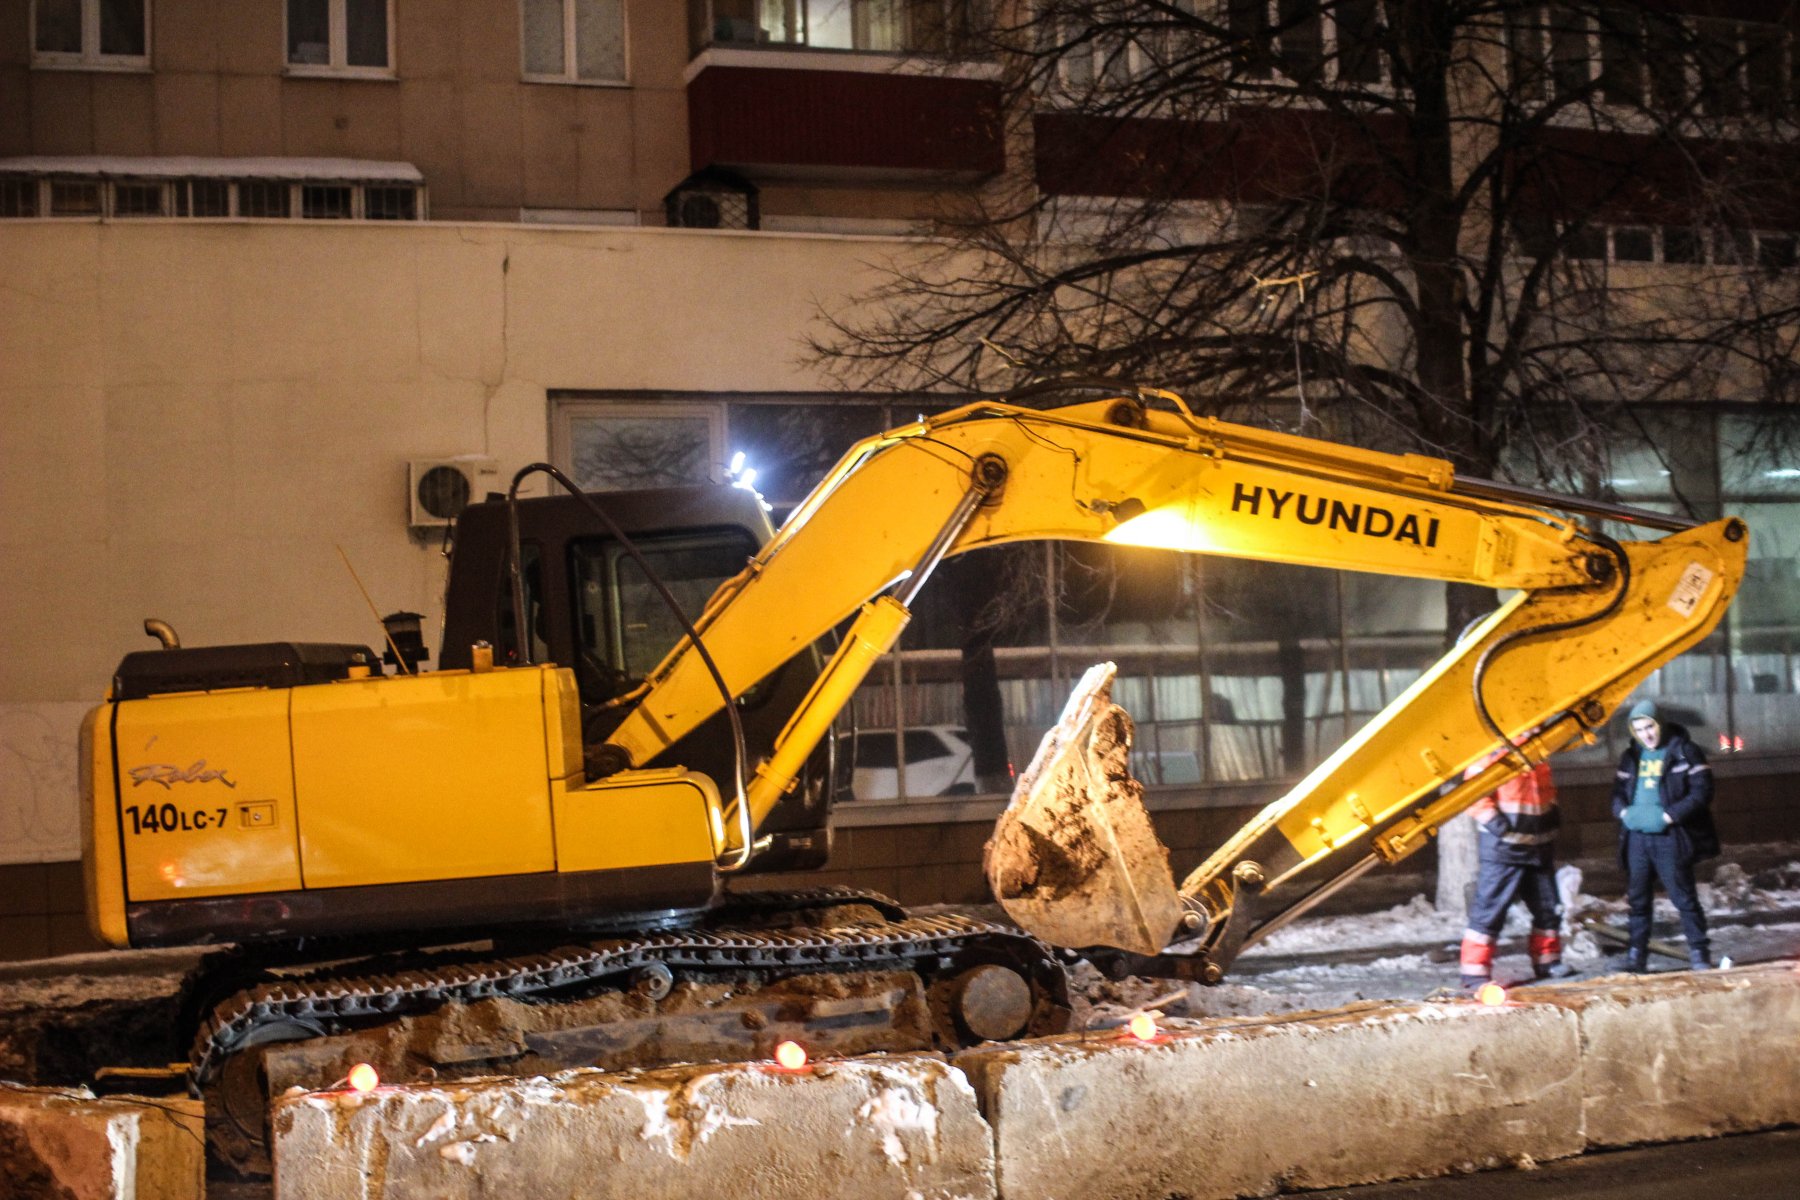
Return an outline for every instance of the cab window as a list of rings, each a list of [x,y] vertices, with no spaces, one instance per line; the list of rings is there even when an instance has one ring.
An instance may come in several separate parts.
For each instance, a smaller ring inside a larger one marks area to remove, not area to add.
[[[591,539],[571,544],[571,571],[577,639],[577,679],[584,703],[601,703],[636,687],[682,637],[682,627],[637,562],[610,539]],[[697,620],[708,599],[724,581],[740,571],[757,546],[743,529],[637,538],[637,547],[691,621]]]
[[[524,542],[519,549],[526,610],[530,615],[531,646],[530,650],[531,662],[543,663],[549,659],[550,653],[545,636],[541,581],[541,546],[534,542]],[[511,571],[503,569],[500,573],[497,609],[499,644],[496,648],[497,661],[515,666],[519,660],[519,642],[514,615],[514,602]]]

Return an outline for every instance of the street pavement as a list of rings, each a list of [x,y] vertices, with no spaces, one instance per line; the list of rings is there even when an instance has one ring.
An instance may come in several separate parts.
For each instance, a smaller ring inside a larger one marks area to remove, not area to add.
[[[1539,1197],[1547,1200],[1772,1200],[1800,1195],[1800,1130],[1785,1130],[1590,1154],[1525,1170],[1491,1171],[1468,1175],[1303,1193],[1314,1200],[1510,1200],[1521,1197]]]

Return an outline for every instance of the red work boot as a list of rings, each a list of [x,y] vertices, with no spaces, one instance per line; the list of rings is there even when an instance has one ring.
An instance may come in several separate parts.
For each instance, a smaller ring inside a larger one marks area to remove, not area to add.
[[[1494,950],[1494,937],[1474,930],[1465,930],[1460,947],[1460,982],[1462,987],[1470,989],[1477,988],[1491,979],[1492,970],[1491,966]]]

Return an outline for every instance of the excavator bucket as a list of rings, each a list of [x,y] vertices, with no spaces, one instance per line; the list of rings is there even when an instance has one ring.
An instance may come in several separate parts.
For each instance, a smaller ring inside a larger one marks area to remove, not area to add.
[[[1142,786],[1130,776],[1128,761],[1133,729],[1128,713],[1110,700],[1116,665],[1105,662],[1089,669],[1021,778],[984,851],[984,867],[992,892],[1008,915],[1028,932],[1051,944],[1073,948],[1108,946],[1148,955],[1161,952],[1179,928],[1182,910],[1165,847],[1157,840],[1142,801]]]

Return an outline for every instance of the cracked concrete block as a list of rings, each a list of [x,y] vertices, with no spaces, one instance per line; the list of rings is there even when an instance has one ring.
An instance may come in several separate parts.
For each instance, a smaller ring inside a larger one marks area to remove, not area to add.
[[[428,1087],[382,1088],[370,1093],[303,1093],[280,1099],[273,1115],[276,1200],[356,1200],[522,1196],[538,1200],[596,1200],[710,1196],[725,1200],[762,1200],[839,1195],[900,1200],[983,1200],[994,1197],[992,1138],[967,1079],[938,1057],[896,1055],[828,1061],[790,1072],[767,1064],[712,1064],[618,1073],[584,1070],[535,1079],[482,1079]]]
[[[1007,1200],[1086,1200],[1178,1196],[1191,1200],[1269,1194],[1281,1187],[1324,1188],[1574,1155],[1583,1149],[1577,1027],[1573,1014],[1557,1007],[1363,1003],[1334,1011],[1238,1020],[1166,1021],[1164,1032],[1148,1044],[1111,1031],[966,1051],[953,1061],[970,1075],[996,1133],[998,1187]]]
[[[122,1097],[98,1099],[85,1089],[7,1087],[0,1090],[0,1192],[13,1200],[201,1200],[204,1181],[203,1118],[200,1102],[185,1099]]]
[[[1800,978],[1794,963],[1782,963],[1695,974],[1684,972],[1533,989],[1533,1002],[1561,1004],[1578,1016],[1582,1046],[1584,1123],[1588,1144],[1597,1147],[1683,1139],[1771,1127],[1800,1120]]]

